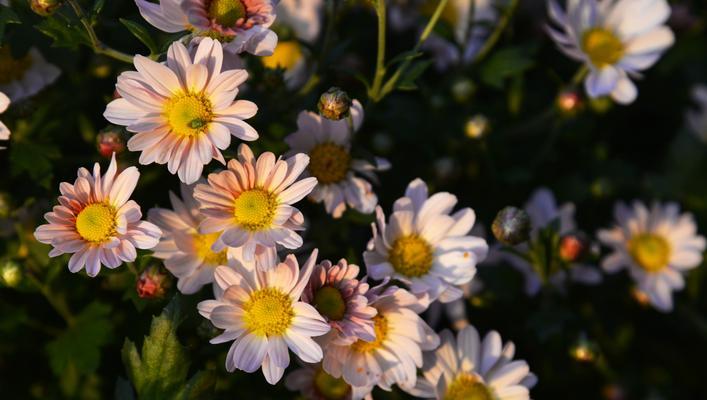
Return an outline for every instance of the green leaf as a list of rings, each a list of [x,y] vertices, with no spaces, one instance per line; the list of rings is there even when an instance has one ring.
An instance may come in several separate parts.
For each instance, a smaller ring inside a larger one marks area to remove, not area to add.
[[[147,29],[139,23],[127,19],[119,18],[120,22],[139,40],[150,50],[151,54],[159,54],[159,48],[156,43],[150,35]]]
[[[17,15],[11,8],[4,6],[0,5],[0,42],[2,42],[4,36],[5,28],[6,30],[6,25],[11,24],[17,24],[21,23],[21,22]]]
[[[56,14],[53,16],[47,17],[34,27],[54,40],[52,44],[55,47],[64,47],[76,50],[82,44],[86,45],[90,47],[92,45],[82,26],[74,24],[65,18]]]
[[[51,184],[53,176],[53,164],[51,160],[60,158],[60,153],[58,149],[55,145],[48,145],[43,143],[20,140],[12,143],[9,150],[10,170],[11,176],[16,177],[23,173],[27,173],[33,181],[46,188]]]
[[[96,0],[93,6],[92,10],[92,14],[94,17],[99,15],[102,11],[105,4],[105,0]]]
[[[414,63],[406,72],[404,76],[398,81],[397,88],[400,90],[414,90],[418,88],[415,82],[427,69],[432,63],[432,60],[425,60]]]
[[[397,55],[387,62],[386,69],[390,68],[396,64],[407,60],[411,60],[420,57],[423,53],[419,51],[410,50],[401,53]]]
[[[482,66],[480,72],[481,80],[486,84],[495,88],[502,89],[506,79],[519,75],[533,67],[535,63],[533,59],[536,47],[511,47],[500,50],[492,55]]]

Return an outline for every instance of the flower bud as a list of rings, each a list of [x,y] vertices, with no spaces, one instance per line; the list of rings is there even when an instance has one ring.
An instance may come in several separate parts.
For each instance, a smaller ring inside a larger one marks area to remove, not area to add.
[[[160,268],[156,266],[152,266],[143,271],[136,283],[136,290],[139,297],[146,299],[160,298],[165,294],[169,286],[170,282],[167,275],[162,272]]]
[[[567,116],[573,116],[581,109],[582,105],[582,100],[579,94],[575,91],[571,90],[567,90],[560,93],[556,100],[556,105],[559,110],[563,114]]]
[[[103,129],[97,136],[97,148],[100,155],[109,159],[113,153],[120,154],[125,150],[126,146],[125,134],[123,129],[114,125],[110,125]]]
[[[346,92],[337,87],[332,87],[321,95],[318,104],[319,114],[328,119],[333,120],[340,120],[349,116],[350,107],[352,106],[352,101]]]
[[[479,139],[485,136],[488,132],[490,128],[488,119],[482,114],[478,114],[468,119],[465,125],[465,134],[468,138],[475,139]]]
[[[30,0],[30,6],[33,11],[37,14],[41,16],[46,17],[51,15],[59,8],[63,5],[64,0]]]
[[[506,245],[516,245],[524,242],[528,240],[531,228],[531,224],[529,216],[524,210],[509,206],[501,210],[496,216],[491,226],[493,234],[498,241]]]
[[[559,255],[562,260],[566,262],[575,262],[581,260],[587,253],[589,245],[587,239],[581,234],[569,234],[564,236],[560,239],[559,250]]]
[[[1,283],[8,287],[17,287],[20,283],[22,279],[22,272],[19,265],[16,262],[8,260],[9,261],[4,262],[0,268],[0,279]]]

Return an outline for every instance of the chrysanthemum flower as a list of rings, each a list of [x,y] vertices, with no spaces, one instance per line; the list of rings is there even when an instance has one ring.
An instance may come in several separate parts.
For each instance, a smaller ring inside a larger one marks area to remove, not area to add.
[[[118,174],[114,155],[105,175],[101,176],[99,163],[94,164],[93,175],[85,168],[78,169],[78,176],[73,185],[64,181],[60,185],[61,195],[58,199],[60,205],[55,206],[52,212],[44,214],[48,223],[38,227],[34,234],[37,241],[54,246],[48,256],[53,257],[67,253],[73,253],[68,265],[70,271],[75,273],[85,267],[88,275],[93,277],[98,274],[102,265],[111,268],[116,268],[123,262],[133,262],[136,258],[136,248],[149,249],[157,246],[162,231],[152,223],[139,220],[142,216],[140,205],[129,199],[138,182],[139,173],[136,167],[130,167]]]
[[[4,113],[10,105],[10,99],[2,92],[0,92],[0,114]],[[0,140],[8,140],[10,137],[10,131],[4,123],[0,120]],[[5,147],[0,147],[1,150]]]
[[[602,260],[602,267],[608,272],[615,272],[623,268],[628,269],[630,274],[637,284],[639,290],[647,295],[652,305],[662,311],[671,311],[673,307],[672,290],[681,290],[684,286],[683,273],[700,265],[706,244],[704,237],[697,234],[697,228],[692,215],[688,213],[680,214],[679,206],[674,203],[660,204],[656,202],[650,210],[641,202],[636,201],[631,209],[623,203],[617,203],[614,212],[617,225],[611,229],[600,230],[597,235],[602,243],[612,248],[613,252]]]
[[[151,60],[141,55],[136,55],[134,61],[137,71],[124,72],[118,78],[116,89],[122,97],[112,101],[103,114],[110,122],[127,127],[129,131],[137,133],[128,142],[128,150],[141,151],[140,164],[167,164],[171,173],[177,173],[181,181],[189,184],[195,182],[201,175],[204,166],[214,159],[225,163],[220,151],[230,146],[231,134],[243,140],[254,140],[258,138],[257,132],[242,120],[254,116],[258,107],[250,101],[234,100],[238,92],[238,86],[247,79],[246,70],[231,70],[222,72],[223,51],[219,42],[206,38],[199,45],[194,56],[190,56],[185,46],[175,41],[169,48],[166,65]]]
[[[303,41],[311,44],[315,42],[319,36],[321,29],[322,11],[324,0],[281,0],[276,8],[277,20],[276,25],[285,25],[294,31],[295,36]]]
[[[530,398],[529,391],[537,382],[537,378],[530,372],[527,363],[522,360],[513,360],[515,346],[511,341],[503,345],[500,335],[495,331],[491,331],[481,341],[478,331],[472,326],[467,326],[459,332],[456,339],[450,331],[446,330],[441,333],[441,344],[434,352],[426,353],[423,371],[424,379],[418,379],[418,383],[414,389],[404,388],[416,397],[454,400],[526,400]]]
[[[12,54],[10,46],[0,47],[0,91],[6,94],[14,103],[32,96],[38,93],[47,86],[53,83],[59,76],[61,71],[55,66],[47,62],[41,54],[36,48],[32,48],[23,56],[19,58],[15,58]]]
[[[689,110],[686,115],[687,124],[690,129],[695,135],[699,139],[703,142],[707,143],[707,85],[697,85],[692,90],[692,99],[695,103],[697,107],[696,109]]]
[[[203,286],[212,282],[216,266],[232,265],[234,259],[238,258],[239,252],[235,249],[227,247],[217,252],[212,251],[213,244],[218,240],[219,232],[207,234],[201,234],[198,230],[199,225],[205,217],[199,212],[198,203],[193,197],[194,186],[181,184],[181,190],[182,200],[170,191],[170,198],[173,210],[160,208],[149,209],[148,219],[162,229],[163,235],[159,243],[153,250],[153,256],[164,260],[165,267],[178,278],[177,288],[184,294],[194,294]]]
[[[323,363],[324,370],[335,378],[341,377],[352,386],[367,388],[377,385],[385,390],[391,390],[391,386],[395,384],[408,387],[415,387],[417,376],[416,368],[422,367],[422,350],[433,350],[439,343],[439,338],[419,316],[424,307],[413,294],[404,289],[393,286],[385,288],[385,284],[372,288],[366,294],[370,305],[378,311],[374,319],[375,340],[370,342],[362,340],[358,340],[350,344],[331,343],[327,346]]]
[[[184,31],[190,31],[197,41],[206,36],[223,42],[226,51],[236,54],[246,52],[259,56],[270,55],[277,44],[277,35],[269,28],[275,20],[275,2],[271,0],[160,0],[159,4],[152,3],[146,0],[135,0],[143,18],[157,28],[163,31],[173,33]]]
[[[296,249],[302,245],[302,238],[294,231],[303,229],[304,218],[300,211],[291,206],[309,194],[317,183],[316,178],[297,179],[309,163],[309,157],[304,154],[297,154],[287,159],[276,159],[273,153],[265,152],[256,159],[250,148],[242,143],[238,150],[238,158],[229,161],[227,170],[209,175],[207,184],[196,185],[194,196],[200,204],[200,210],[206,217],[200,226],[201,232],[207,234],[222,232],[212,247],[213,251],[221,251],[225,246],[242,247],[245,259],[252,260],[255,255],[274,250],[278,244],[288,249]]]
[[[335,378],[325,372],[320,364],[306,364],[288,374],[285,379],[285,384],[288,389],[292,391],[299,391],[302,396],[309,400],[353,400],[365,398],[367,400],[371,400],[370,392],[370,388],[353,387],[347,383],[341,378]]]
[[[664,25],[671,12],[669,4],[664,0],[627,0],[609,1],[585,0],[569,1],[566,14],[555,0],[549,0],[548,5],[550,18],[560,29],[548,27],[547,31],[562,52],[572,58],[585,64],[590,70],[584,82],[588,95],[593,98],[610,95],[614,100],[622,104],[632,103],[637,96],[637,90],[630,77],[641,77],[639,72],[652,66],[674,42],[674,36],[671,30]]]
[[[476,264],[484,259],[488,251],[488,247],[484,239],[468,235],[475,221],[475,212],[470,208],[464,208],[449,216],[457,201],[454,195],[444,192],[437,193],[428,198],[428,187],[421,179],[415,179],[408,185],[405,196],[396,201],[387,225],[380,206],[377,211],[377,225],[373,225],[374,236],[364,256],[369,276],[378,280],[390,277],[404,282],[410,286],[410,291],[417,295],[429,295],[431,301],[437,299],[443,302],[448,302],[459,298],[463,293],[456,286],[468,283],[476,274]]]
[[[547,228],[551,224],[557,222],[557,233],[561,238],[576,232],[576,224],[574,219],[575,207],[573,203],[566,203],[558,207],[556,200],[552,192],[545,188],[540,188],[534,192],[524,207],[530,218],[532,228],[530,242],[537,241],[540,230]],[[548,282],[559,288],[566,284],[568,280],[588,285],[594,285],[600,283],[602,279],[601,271],[596,267],[582,262],[567,262],[565,266],[547,277]],[[525,290],[527,295],[534,296],[539,292],[542,286],[542,280],[533,266],[528,260],[513,253],[502,251],[500,259],[507,261],[525,277]],[[515,246],[519,253],[527,254],[529,250],[528,243]],[[561,254],[551,254],[550,256],[559,259]]]
[[[336,121],[325,118],[315,113],[307,111],[300,112],[297,122],[298,130],[284,139],[291,149],[288,154],[303,152],[309,155],[310,161],[306,174],[317,178],[318,184],[310,196],[312,200],[324,203],[327,212],[335,218],[341,217],[347,206],[364,213],[372,213],[378,200],[369,181],[377,181],[374,172],[389,168],[389,162],[378,158],[376,166],[362,159],[354,159],[350,152],[352,133],[359,129],[363,121],[363,106],[355,99],[349,111],[353,122],[353,132],[349,126],[346,118]],[[356,175],[362,175],[369,180],[364,179]]]
[[[335,266],[328,260],[322,261],[314,270],[302,296],[302,301],[313,305],[331,326],[332,330],[324,342],[332,340],[342,343],[350,343],[359,339],[369,342],[375,340],[375,336],[373,318],[376,314],[376,310],[368,304],[368,299],[365,295],[369,288],[368,283],[359,281],[357,277],[359,273],[359,266],[352,264],[348,264],[345,259],[341,259]]]
[[[275,48],[272,55],[261,58],[264,67],[273,70],[282,70],[284,82],[289,89],[294,89],[304,84],[310,72],[307,65],[307,61],[305,55],[307,50],[296,40],[288,40],[284,41],[280,41]]]
[[[217,299],[200,302],[198,306],[200,314],[210,320],[218,328],[226,330],[220,335],[210,340],[212,344],[233,341],[226,359],[226,369],[230,372],[238,369],[251,373],[261,367],[267,381],[273,385],[280,380],[290,361],[288,347],[304,362],[313,363],[320,362],[323,356],[322,349],[312,338],[325,334],[331,329],[314,307],[299,300],[303,290],[308,281],[316,260],[317,251],[315,250],[300,271],[296,258],[291,254],[281,263],[268,266],[265,272],[255,268],[236,264],[235,269],[216,267],[214,288]]]

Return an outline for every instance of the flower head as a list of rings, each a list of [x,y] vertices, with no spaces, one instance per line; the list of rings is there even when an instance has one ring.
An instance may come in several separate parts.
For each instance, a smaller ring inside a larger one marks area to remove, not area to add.
[[[277,16],[277,25],[284,25],[293,30],[296,37],[303,41],[311,44],[315,42],[319,36],[321,30],[322,20],[321,16],[324,0],[281,0],[277,6],[276,10]]]
[[[359,281],[357,277],[359,273],[359,266],[352,264],[348,264],[345,259],[341,259],[335,266],[328,260],[322,261],[314,270],[302,296],[302,301],[312,304],[332,327],[330,334],[326,339],[345,343],[361,339],[367,341],[375,340],[373,317],[376,315],[376,310],[368,304],[368,299],[365,295],[369,288],[368,283]]]
[[[252,260],[255,254],[273,253],[277,244],[289,249],[296,249],[302,245],[302,238],[294,231],[303,229],[304,218],[300,211],[292,206],[310,193],[317,183],[316,178],[297,179],[309,163],[309,157],[304,154],[298,154],[286,159],[276,159],[273,153],[265,152],[256,159],[248,145],[241,144],[238,151],[238,158],[229,161],[227,170],[209,175],[207,184],[198,184],[193,195],[199,203],[201,212],[207,217],[200,223],[200,231],[205,234],[220,233],[212,248],[216,252],[222,251],[226,246],[241,247],[246,260]]]
[[[611,1],[581,0],[569,2],[565,13],[555,0],[548,0],[548,7],[551,20],[560,30],[548,26],[547,31],[562,52],[572,58],[585,64],[590,70],[584,82],[588,95],[593,98],[610,95],[615,101],[624,104],[632,103],[637,96],[637,90],[630,77],[640,77],[639,72],[652,66],[674,42],[674,36],[671,30],[664,25],[670,14],[670,7],[666,0],[625,0]]]
[[[311,400],[352,400],[365,398],[368,400],[373,398],[370,395],[370,388],[360,387],[353,387],[344,381],[343,378],[336,378],[330,375],[322,368],[321,364],[306,364],[288,374],[285,380],[285,384],[288,389],[294,391],[299,391],[304,398]]]
[[[417,295],[429,295],[431,300],[438,299],[443,302],[453,301],[463,294],[456,286],[468,283],[476,274],[476,264],[484,259],[488,251],[488,247],[484,239],[468,235],[475,222],[475,212],[468,207],[449,215],[457,202],[456,197],[450,193],[442,192],[429,196],[427,186],[422,180],[416,179],[409,184],[404,197],[397,200],[394,205],[393,212],[386,223],[382,209],[377,209],[377,225],[373,225],[374,235],[364,256],[369,276],[376,280],[390,277],[401,280],[410,286],[410,291]]]
[[[11,101],[8,96],[1,92],[0,93],[0,114],[5,112],[9,106]],[[0,120],[0,140],[9,140],[11,132],[8,127]]]
[[[0,47],[0,92],[5,93],[8,98],[14,102],[17,102],[35,95],[47,86],[53,83],[59,76],[61,71],[55,66],[47,62],[41,54],[36,48],[30,48],[28,52],[23,56],[19,58],[15,58],[9,46]]]
[[[177,173],[181,181],[189,184],[195,182],[201,175],[204,166],[214,159],[226,163],[220,151],[226,149],[230,144],[232,135],[244,140],[255,140],[258,136],[257,132],[242,120],[254,116],[258,107],[250,101],[234,100],[238,92],[238,86],[247,79],[246,70],[234,70],[222,71],[223,52],[220,43],[207,38],[202,41],[192,57],[182,43],[174,42],[169,48],[166,65],[158,63],[140,55],[135,56],[134,61],[137,71],[124,72],[119,76],[116,88],[122,97],[111,102],[103,115],[111,122],[126,127],[129,131],[137,133],[127,142],[130,151],[141,151],[140,164],[167,164],[171,173]]]
[[[308,281],[316,260],[316,249],[300,271],[296,258],[290,254],[281,264],[274,260],[264,271],[238,263],[234,269],[223,267],[216,268],[214,290],[216,299],[201,302],[198,306],[199,313],[225,332],[210,340],[213,344],[234,341],[226,358],[226,369],[230,372],[238,369],[251,373],[261,367],[267,381],[273,385],[279,381],[290,362],[288,347],[304,362],[313,363],[319,362],[323,358],[322,348],[311,338],[326,334],[331,329],[314,307],[299,300],[303,290]]]
[[[87,274],[92,277],[97,275],[102,265],[111,268],[116,268],[123,262],[132,262],[137,258],[136,249],[149,249],[157,246],[162,231],[152,223],[139,220],[142,216],[140,206],[129,198],[137,184],[139,176],[138,168],[130,167],[118,174],[115,157],[113,157],[105,175],[101,175],[100,165],[95,163],[92,175],[86,168],[80,168],[74,184],[63,182],[60,186],[61,195],[58,199],[59,204],[44,216],[49,223],[39,226],[34,234],[37,241],[54,246],[48,256],[53,257],[67,253],[73,254],[68,265],[70,271],[75,273],[86,267]]]
[[[423,370],[423,378],[419,380],[414,388],[403,388],[417,397],[456,400],[529,400],[529,389],[535,385],[537,378],[530,372],[527,363],[522,360],[513,361],[515,346],[511,341],[503,345],[499,332],[491,331],[481,341],[478,331],[472,326],[467,326],[459,332],[456,338],[450,331],[446,330],[441,333],[441,344],[434,352],[426,353]]]
[[[376,166],[364,160],[353,158],[350,150],[353,131],[357,131],[363,122],[363,108],[358,101],[354,100],[350,111],[352,120],[352,131],[346,119],[335,121],[323,117],[313,112],[303,111],[298,116],[298,130],[285,138],[291,149],[288,155],[301,152],[308,154],[311,159],[305,174],[317,178],[318,184],[309,197],[316,202],[323,202],[327,212],[335,218],[341,217],[348,206],[362,213],[372,213],[378,200],[369,181],[377,181],[374,171],[380,171],[389,168],[389,163],[382,159],[376,159]]]
[[[602,267],[608,272],[615,272],[625,267],[637,284],[639,291],[647,295],[652,305],[662,311],[671,311],[673,307],[672,290],[681,290],[684,286],[683,273],[700,265],[706,245],[705,238],[697,234],[697,227],[691,214],[680,214],[679,206],[674,203],[662,204],[656,203],[649,209],[642,203],[637,201],[630,207],[622,203],[617,203],[614,212],[617,224],[612,228],[598,231],[598,238],[605,245],[611,247],[612,253],[602,260]]]

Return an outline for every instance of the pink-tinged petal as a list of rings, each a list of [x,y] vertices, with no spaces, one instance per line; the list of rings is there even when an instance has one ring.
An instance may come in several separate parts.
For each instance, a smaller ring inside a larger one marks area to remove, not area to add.
[[[256,140],[259,136],[256,130],[252,126],[245,122],[239,119],[231,117],[218,117],[214,120],[228,128],[231,134],[241,139],[241,140],[250,141]]]
[[[86,268],[87,275],[91,277],[95,277],[99,273],[101,268],[100,257],[99,258],[100,253],[100,249],[97,247],[92,247],[87,251]]]
[[[168,49],[166,62],[168,67],[175,72],[180,81],[181,86],[186,87],[186,70],[189,65],[192,65],[192,60],[186,47],[181,42],[177,41],[172,43]]]
[[[173,20],[169,19],[162,9],[159,4],[153,3],[146,0],[136,0],[136,3],[143,18],[157,28],[165,32],[174,33],[186,30],[186,27],[177,20]],[[161,0],[164,2],[169,0]]]
[[[290,297],[294,300],[298,300],[301,296],[304,289],[307,285],[316,264],[316,260],[318,255],[318,249],[314,249],[307,260],[302,267],[299,276],[298,281],[296,285],[290,293]]]
[[[243,230],[239,228],[232,228],[227,230],[222,234],[220,238],[222,242],[231,247],[240,247],[246,244],[250,235],[248,232]]]
[[[221,334],[209,340],[209,343],[214,344],[218,344],[228,342],[235,340],[241,336],[243,332],[242,330],[226,330]]]
[[[321,347],[312,339],[296,332],[290,329],[285,335],[284,338],[289,348],[303,361],[309,363],[316,363],[322,360],[323,354]]]
[[[213,78],[207,87],[206,91],[207,93],[230,92],[238,88],[241,84],[247,80],[249,74],[244,70],[241,69],[237,70],[233,70],[225,71],[219,75]]]
[[[287,204],[291,204],[295,203],[299,201],[308,195],[314,188],[317,184],[317,179],[313,177],[309,177],[301,180],[293,184],[288,188],[281,192],[278,196],[281,202]]]
[[[206,318],[210,318],[211,314],[215,308],[219,306],[225,304],[221,302],[216,300],[205,300],[197,304],[197,309],[200,315]]]
[[[263,361],[262,370],[267,382],[273,385],[277,384],[284,374],[285,368],[277,366],[273,360],[272,362],[272,357],[268,354]],[[287,354],[288,360],[289,363],[289,355],[285,346],[285,354]],[[271,337],[270,341],[271,343],[273,339]]]
[[[207,133],[208,137],[216,148],[223,150],[227,149],[231,142],[231,135],[229,129],[225,126],[217,122],[214,122],[209,125],[209,129]]]
[[[585,89],[590,97],[595,98],[611,94],[620,78],[618,70],[613,66],[606,66],[600,69],[591,71],[585,80]]]
[[[191,92],[195,92],[198,93],[204,90],[206,84],[208,80],[208,72],[207,68],[203,65],[199,64],[195,64],[187,67],[187,74],[186,76],[187,86]]]
[[[88,247],[79,251],[72,255],[69,261],[68,266],[70,272],[75,273],[81,270],[85,265],[88,254]]]
[[[115,180],[110,190],[109,197],[112,205],[119,207],[123,205],[127,201],[128,201],[137,184],[140,174],[136,167],[129,167],[120,173]]]
[[[178,78],[173,71],[166,66],[141,55],[136,55],[134,58],[134,64],[137,70],[141,75],[143,79],[147,81],[156,92],[165,97],[169,97],[173,94],[181,90],[181,85]]]
[[[262,364],[268,348],[268,338],[257,336],[253,334],[248,334],[238,340],[234,354],[234,363],[237,368],[249,373],[257,370]]]
[[[203,38],[199,43],[194,59],[194,64],[203,64],[207,69],[209,79],[211,79],[215,76],[221,73],[223,58],[223,50],[221,44],[217,41],[210,38]]]
[[[250,101],[244,100],[237,100],[230,105],[226,108],[218,111],[218,115],[234,117],[243,120],[248,119],[256,115],[258,108],[256,104]]]
[[[243,310],[231,305],[225,304],[217,307],[212,310],[210,317],[211,322],[218,328],[235,331],[244,331],[243,314]]]
[[[287,345],[284,340],[280,337],[270,337],[268,345],[268,355],[271,361],[276,367],[285,368],[289,365],[290,361],[289,353]]]
[[[146,111],[135,105],[123,98],[113,100],[109,103],[103,115],[109,122],[126,127],[145,115]]]

